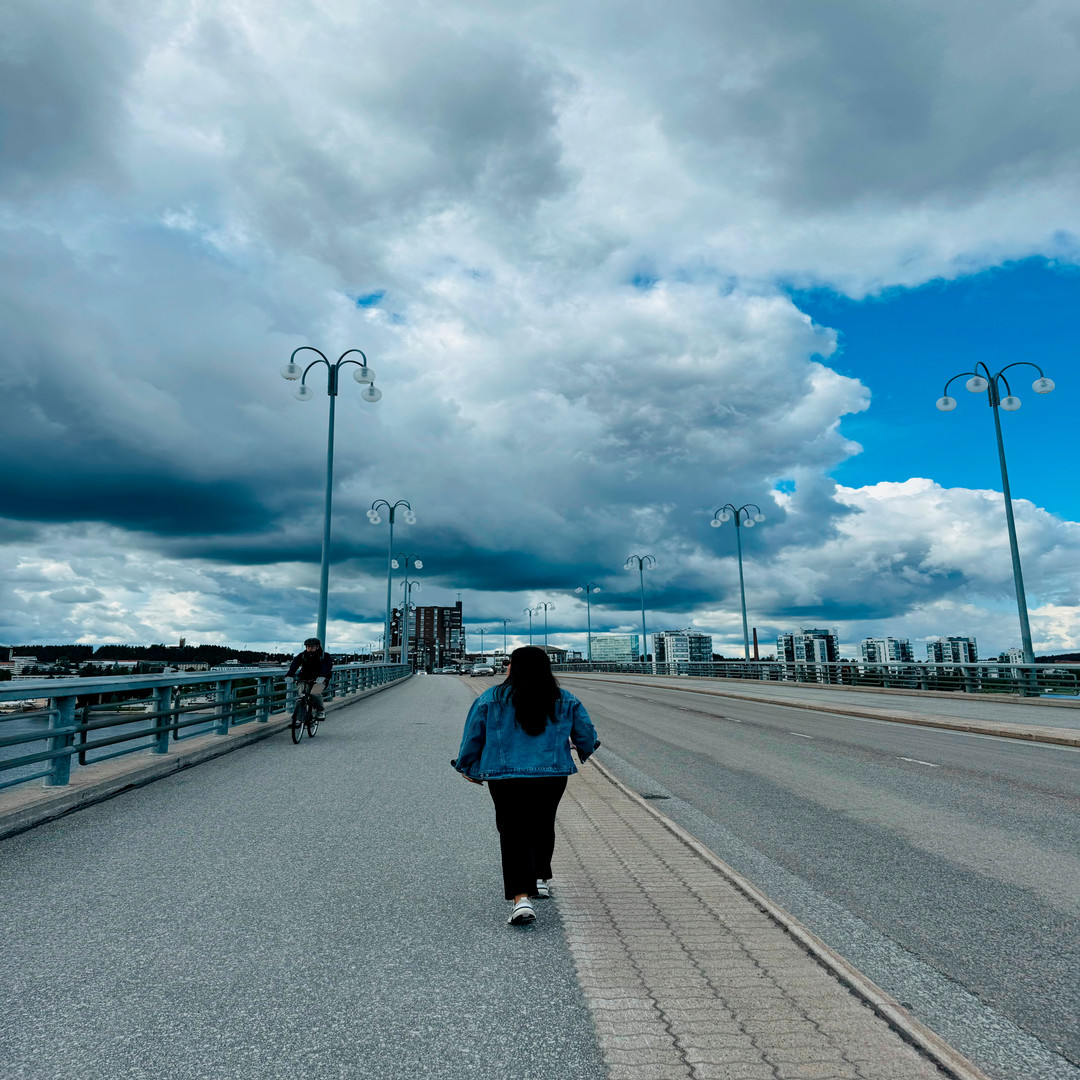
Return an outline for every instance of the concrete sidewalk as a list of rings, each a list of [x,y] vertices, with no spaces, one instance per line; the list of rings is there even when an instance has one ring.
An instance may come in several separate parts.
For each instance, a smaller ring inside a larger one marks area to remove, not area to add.
[[[920,1080],[933,1077],[983,1077],[974,1067],[707,850],[599,766],[589,762],[571,782],[560,812],[556,864],[558,905],[611,1080]]]

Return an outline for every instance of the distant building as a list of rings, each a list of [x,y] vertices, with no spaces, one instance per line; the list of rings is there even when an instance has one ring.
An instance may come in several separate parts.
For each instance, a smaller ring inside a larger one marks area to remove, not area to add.
[[[975,637],[955,636],[928,640],[926,645],[927,655],[927,660],[933,663],[976,663],[978,658],[976,641]]]
[[[594,663],[637,663],[641,655],[640,647],[641,635],[620,633],[591,635],[591,656]]]
[[[37,656],[23,655],[11,655],[11,650],[7,650],[9,656],[0,663],[0,667],[11,672],[13,676],[18,676],[25,673],[35,666],[39,666],[39,662]]]
[[[1014,647],[1007,650],[999,656],[999,660],[1006,663],[1017,664],[1024,662],[1024,656],[1022,648],[1016,648]]]
[[[834,663],[839,661],[838,631],[834,629],[808,628],[801,628],[797,631],[777,635],[777,660],[795,663]]]
[[[462,622],[462,603],[459,599],[454,606],[446,607],[436,606],[418,607],[410,613],[408,650],[409,656],[415,658],[416,665],[421,668],[440,667],[462,662],[465,656],[465,641]],[[401,610],[396,608],[392,611],[391,630],[391,654],[401,655]]]
[[[860,646],[861,659],[867,663],[898,662],[903,663],[914,662],[914,651],[910,640],[890,637],[882,638],[867,638],[863,640]]]
[[[713,640],[711,635],[704,634],[690,627],[679,631],[664,631],[656,633],[653,638],[656,662],[671,663],[709,663],[712,659]]]

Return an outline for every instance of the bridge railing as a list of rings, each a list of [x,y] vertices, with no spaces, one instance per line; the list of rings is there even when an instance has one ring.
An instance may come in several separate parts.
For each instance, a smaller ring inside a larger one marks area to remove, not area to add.
[[[816,663],[801,661],[715,661],[711,662],[639,663],[571,663],[552,665],[558,673],[617,673],[836,685],[855,687],[1033,696],[1080,696],[1080,663],[1058,663],[1029,665],[997,662],[959,663],[842,662]]]
[[[254,721],[266,723],[273,713],[292,710],[295,700],[295,682],[285,682],[286,668],[226,668],[207,672],[158,675],[127,675],[56,679],[21,679],[0,683],[0,789],[42,778],[46,786],[67,785],[73,764],[83,766],[131,753],[166,754],[172,745],[186,738],[212,733],[225,736],[235,726]],[[345,697],[403,677],[410,672],[406,664],[344,664],[334,668],[324,700]]]

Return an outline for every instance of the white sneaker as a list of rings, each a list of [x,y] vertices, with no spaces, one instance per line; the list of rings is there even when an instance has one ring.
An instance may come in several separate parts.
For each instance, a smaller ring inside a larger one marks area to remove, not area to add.
[[[542,879],[538,879],[536,886],[536,897],[543,899],[550,899],[551,895],[549,880]]]
[[[527,897],[515,903],[507,922],[512,925],[524,925],[535,921],[536,917],[535,911],[532,904]]]

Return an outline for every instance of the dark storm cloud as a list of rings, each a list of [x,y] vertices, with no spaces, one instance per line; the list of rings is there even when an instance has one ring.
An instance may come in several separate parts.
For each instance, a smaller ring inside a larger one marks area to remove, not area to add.
[[[122,97],[135,57],[122,31],[90,3],[67,3],[60,0],[15,0],[0,11],[0,129],[3,153],[0,157],[0,190],[10,196],[36,198],[45,190],[83,183],[115,183],[120,179],[116,141],[122,117]]]
[[[793,208],[842,208],[855,199],[916,204],[926,199],[963,202],[999,184],[1044,177],[1075,165],[1080,131],[1080,85],[1075,78],[1080,24],[1069,6],[993,0],[978,7],[920,1],[873,5],[856,0],[768,0],[753,4],[684,0],[661,8],[638,4],[632,20],[621,10],[619,30],[604,21],[596,32],[623,39],[625,61],[639,61],[642,49],[666,56],[667,62],[634,65],[634,72],[650,90],[666,129],[704,169],[726,167],[753,176],[758,191],[768,191]]]

